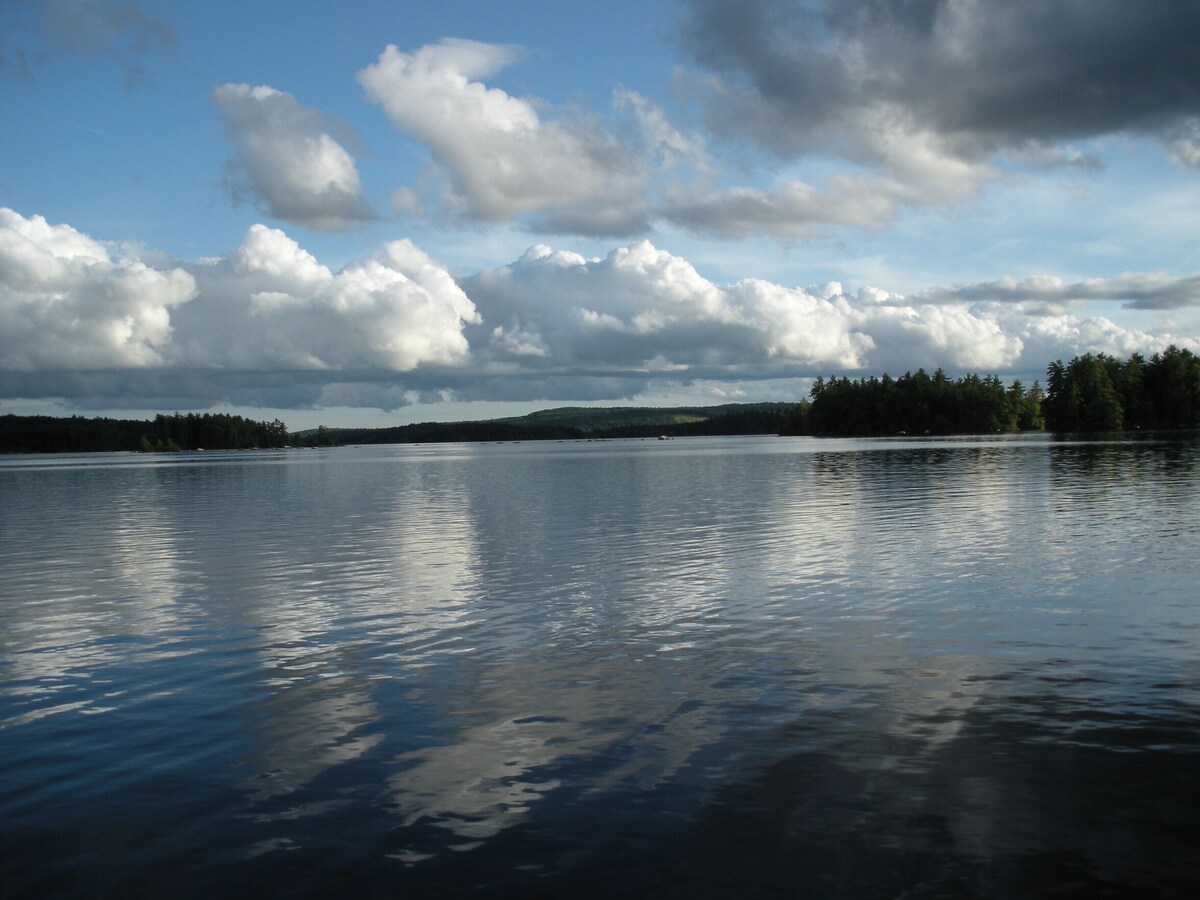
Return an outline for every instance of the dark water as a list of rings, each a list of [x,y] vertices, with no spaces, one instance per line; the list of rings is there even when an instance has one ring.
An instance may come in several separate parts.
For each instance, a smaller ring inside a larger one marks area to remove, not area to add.
[[[1196,441],[1073,443],[1046,439],[901,442],[761,438],[372,448],[265,453],[0,459],[0,894],[7,896],[229,896],[958,897],[1196,897],[1200,880],[1200,449]]]

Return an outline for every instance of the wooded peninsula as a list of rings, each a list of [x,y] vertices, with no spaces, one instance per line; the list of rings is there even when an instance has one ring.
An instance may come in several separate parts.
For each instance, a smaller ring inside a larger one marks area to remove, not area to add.
[[[1036,381],[1027,388],[1017,379],[1006,386],[998,377],[969,375],[953,381],[940,369],[931,375],[922,370],[898,377],[818,379],[810,392],[811,402],[798,404],[785,415],[781,434],[837,436],[978,434],[1044,430],[1061,433],[1193,429],[1200,425],[1200,356],[1171,345],[1148,360],[1136,353],[1124,361],[1105,354],[1084,354],[1065,364],[1059,359],[1048,366],[1046,388]]]
[[[152,420],[0,415],[0,453],[232,450],[360,444],[517,441],[761,434],[843,436],[981,434],[1044,430],[1061,433],[1195,429],[1200,427],[1200,356],[1172,345],[1147,359],[1136,353],[1124,361],[1104,354],[1087,354],[1048,365],[1046,386],[971,374],[952,380],[942,370],[853,379],[846,377],[817,378],[806,401],[675,408],[562,408],[494,420],[442,423],[434,422],[373,429],[326,428],[290,433],[283,421],[262,422],[225,414],[160,414]]]

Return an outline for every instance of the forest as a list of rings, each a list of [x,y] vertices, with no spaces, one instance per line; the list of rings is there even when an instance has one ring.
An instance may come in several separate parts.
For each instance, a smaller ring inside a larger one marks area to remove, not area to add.
[[[290,444],[287,426],[279,418],[271,422],[255,421],[237,415],[219,414],[176,413],[170,416],[158,414],[152,422],[152,430],[140,437],[138,449],[143,451],[217,449],[230,450],[281,448]]]
[[[1105,354],[1085,354],[1065,363],[1058,359],[1048,366],[1045,390],[1036,380],[1027,388],[1017,379],[1006,386],[997,376],[968,375],[952,380],[940,368],[931,376],[922,369],[894,378],[887,375],[852,380],[846,377],[818,378],[810,392],[811,401],[794,405],[784,416],[781,434],[857,436],[909,434],[1003,433],[1044,429],[1063,433],[1194,428],[1200,426],[1200,358],[1187,349],[1171,346],[1147,359],[1136,353],[1124,361]]]
[[[171,416],[160,414],[153,420],[130,420],[102,418],[0,415],[0,453],[44,453],[149,451],[214,450],[276,448],[288,445],[290,438],[285,424],[278,419],[270,423],[250,420],[240,416],[224,414],[175,413]]]
[[[1041,412],[1043,391],[1036,381],[1027,389],[1016,379],[1007,388],[997,376],[968,375],[953,381],[940,369],[931,376],[922,369],[906,374],[894,379],[888,375],[852,380],[846,377],[818,378],[810,391],[811,403],[800,403],[785,415],[781,434],[856,436],[908,434],[996,433],[1041,429],[1044,424]]]
[[[1047,369],[1047,394],[1043,406],[1047,429],[1055,431],[1164,430],[1200,427],[1200,358],[1186,349],[1171,346],[1147,360],[1137,353],[1123,361],[1103,354],[1089,354],[1075,358],[1065,365],[1060,361],[1053,362]]]

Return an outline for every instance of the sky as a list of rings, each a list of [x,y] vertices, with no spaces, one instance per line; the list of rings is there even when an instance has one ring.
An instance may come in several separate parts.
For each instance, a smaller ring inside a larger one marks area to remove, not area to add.
[[[564,405],[693,405],[802,399],[815,376],[862,377],[922,369],[1043,380],[1047,363],[1089,352],[1150,355],[1172,344],[1200,352],[1200,5],[1192,0],[643,0],[588,4],[549,2],[188,2],[176,0],[0,0],[0,413],[137,417],[172,411],[234,412],[305,428],[487,418]]]

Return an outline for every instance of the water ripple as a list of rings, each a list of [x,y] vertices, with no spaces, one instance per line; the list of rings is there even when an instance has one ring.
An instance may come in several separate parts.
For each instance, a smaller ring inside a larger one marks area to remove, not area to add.
[[[708,857],[717,838],[787,846],[763,871],[779,874],[805,860],[804,877],[829,886],[827,860],[851,848],[878,871],[920,871],[888,891],[952,884],[925,866],[1002,886],[994,894],[1020,895],[1000,861],[1057,847],[1095,889],[1137,877],[1177,897],[1187,859],[1148,874],[1128,856],[1096,850],[1118,839],[1144,847],[1156,813],[1170,817],[1182,841],[1199,827],[1171,792],[1197,775],[1200,685],[1196,678],[1198,485],[1196,443],[1139,441],[1096,444],[1038,440],[829,441],[761,439],[345,449],[317,454],[215,454],[154,461],[125,457],[0,462],[0,672],[0,858],[15,894],[140,891],[170,870],[210,888],[236,874],[239,888],[301,886],[284,861],[301,860],[312,893],[339,883],[377,894],[382,883],[452,893],[492,887],[624,894],[640,883],[667,897],[687,882],[685,864],[725,885]],[[1051,786],[1066,765],[1109,780],[1070,782],[1075,812],[1046,811],[1026,783]],[[1119,778],[1142,779],[1149,759],[1167,781],[1149,784],[1141,813]],[[1002,837],[995,809],[1025,825],[1028,838]],[[103,851],[115,841],[138,850],[124,869]],[[1132,810],[1118,821],[1099,814],[1107,798]],[[1093,835],[1097,843],[1082,848],[1065,834]]]

